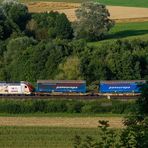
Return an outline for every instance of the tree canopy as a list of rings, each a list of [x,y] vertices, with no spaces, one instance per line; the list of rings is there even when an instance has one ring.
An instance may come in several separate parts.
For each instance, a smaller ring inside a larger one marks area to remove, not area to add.
[[[113,21],[109,19],[110,14],[109,14],[108,10],[107,10],[105,5],[97,3],[98,2],[86,2],[81,4],[81,7],[76,10],[76,15],[77,19],[74,23],[73,26],[74,30],[74,34],[75,38],[80,39],[80,38],[84,38],[89,41],[94,41],[98,40],[103,39],[104,35],[109,31],[112,26],[113,28],[114,23]]]

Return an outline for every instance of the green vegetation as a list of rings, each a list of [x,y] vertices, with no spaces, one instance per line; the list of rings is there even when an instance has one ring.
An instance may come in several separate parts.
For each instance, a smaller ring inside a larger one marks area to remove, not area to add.
[[[56,128],[44,127],[0,127],[0,148],[24,148],[67,148],[72,148],[74,136],[79,133],[82,136],[90,135],[94,136],[98,134],[98,129],[92,129],[74,128],[62,128],[54,127]]]
[[[87,135],[85,139],[78,135],[75,136],[75,140],[74,145],[75,148],[104,148],[104,147],[108,148],[112,147],[117,148],[121,147],[136,148],[147,148],[148,146],[148,140],[147,142],[148,136],[148,111],[147,107],[148,103],[148,82],[142,89],[142,93],[140,98],[136,101],[137,109],[125,118],[123,122],[126,127],[120,130],[120,132],[115,132],[115,130],[109,129],[109,125],[108,121],[103,121],[105,120],[99,121],[100,125],[99,124],[100,133],[97,139],[97,140],[93,137],[91,135]]]
[[[103,5],[98,3],[88,2],[90,3],[82,3],[80,9],[79,7],[76,11],[76,15],[77,19],[73,24],[74,32],[74,36],[76,39],[80,39],[82,38],[86,40],[87,41],[94,41],[103,39],[105,34],[107,34],[109,31],[114,25],[114,21],[113,21],[110,19],[109,18],[110,15],[106,7],[106,6]]]
[[[81,115],[79,116],[87,115],[95,113],[95,114],[99,113],[114,114],[125,114],[134,111],[136,108],[134,101],[129,101],[125,102],[114,100],[109,100],[103,99],[105,100],[89,101],[76,101],[68,100],[70,101],[64,100],[0,100],[0,113],[3,114],[27,114],[31,113],[31,117],[34,113],[38,115],[42,114],[40,113],[44,114],[44,112],[46,117],[50,112],[49,116],[53,114],[50,113],[65,113],[65,115],[69,113],[75,114],[70,116],[74,116],[77,114],[76,113]]]
[[[26,113],[22,114],[24,113],[19,114],[21,113],[17,114],[5,113],[0,113],[0,117],[124,117],[125,115],[125,114],[105,113],[48,113],[38,112],[36,113]]]
[[[110,42],[114,41],[118,39],[126,39],[131,40],[138,39],[147,40],[148,38],[148,22],[132,22],[128,23],[116,23],[114,27],[110,30],[108,34],[104,40],[97,42],[90,42],[89,45],[98,46],[99,46],[104,43],[108,41]]]
[[[120,23],[115,25],[115,27],[113,27],[109,33],[109,37],[114,39],[125,38],[129,37],[131,36],[136,38],[136,37],[144,35],[148,35],[148,22],[135,22],[131,23]]]
[[[42,13],[29,13],[26,6],[12,1],[3,3],[0,8],[0,81],[21,81],[23,80],[31,82],[35,82],[39,79],[85,79],[90,87],[91,89],[92,84],[97,84],[101,80],[115,80],[146,79],[148,76],[148,67],[147,69],[148,62],[147,55],[148,45],[147,38],[139,40],[115,40],[129,36],[147,35],[147,22],[143,23],[137,23],[117,24],[115,28],[112,29],[109,35],[106,35],[106,39],[114,40],[110,42],[106,40],[97,42],[98,46],[87,45],[87,40],[94,40],[102,38],[110,27],[101,27],[104,31],[100,30],[94,38],[90,37],[96,33],[96,28],[93,30],[89,30],[93,24],[91,23],[92,19],[87,18],[82,24],[87,24],[85,29],[83,30],[84,27],[71,27],[74,25],[70,23],[65,14],[59,14],[58,12]],[[73,39],[73,31],[75,35],[79,32],[82,36],[78,36],[79,40]],[[98,5],[96,9],[100,8],[104,11],[105,7]],[[101,19],[101,23],[106,20]],[[80,13],[77,14],[83,18]],[[92,10],[91,13],[95,13]],[[106,24],[108,24],[108,18]],[[98,13],[101,14],[102,12],[102,11]],[[86,38],[84,39],[84,34]],[[94,7],[92,3],[90,3]]]
[[[138,7],[148,7],[148,3],[147,0],[96,0],[96,1],[104,4],[107,5],[121,6],[125,6]]]
[[[79,3],[89,1],[91,0],[18,0],[18,1],[23,3],[36,2],[42,2],[40,1],[47,2],[62,2],[75,3]],[[0,3],[4,1],[2,0],[0,0]]]

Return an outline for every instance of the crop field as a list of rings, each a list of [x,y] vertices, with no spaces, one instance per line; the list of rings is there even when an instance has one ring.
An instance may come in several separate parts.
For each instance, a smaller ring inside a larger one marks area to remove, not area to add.
[[[111,29],[110,34],[109,32],[111,38],[118,38],[116,39],[120,38],[129,37],[131,36],[132,37],[136,37],[144,35],[148,35],[148,22],[133,22],[129,23],[118,23]]]
[[[94,128],[90,129],[81,128],[62,128],[54,127],[56,128],[48,127],[0,127],[0,148],[24,148],[72,148],[73,146],[73,139],[75,135],[80,135],[84,137],[84,136],[88,135],[92,136],[97,137],[98,133],[98,129]]]
[[[131,22],[129,23],[116,23],[116,25],[111,29],[109,33],[106,37],[107,39],[97,42],[94,42],[88,43],[89,45],[98,46],[105,42],[112,42],[113,40],[122,39],[127,39],[131,40],[136,39],[144,39],[144,40],[148,39],[148,22]]]
[[[138,7],[148,7],[148,3],[147,0],[95,0],[93,1],[97,1],[99,2],[107,5],[122,6]],[[32,2],[40,1],[55,2],[66,2],[71,3],[69,2],[74,3],[79,3],[89,1],[91,0],[18,0],[25,3]],[[0,0],[0,1],[4,1],[2,0]]]
[[[34,2],[32,3],[28,3],[27,5],[30,12],[47,12],[53,10],[53,11],[57,11],[61,13],[65,13],[71,22],[76,20],[75,11],[80,5],[79,3],[74,3],[56,2]],[[107,6],[108,9],[110,13],[112,19],[116,20],[117,22],[134,21],[147,21],[148,19],[148,9],[146,8],[127,7],[116,6]]]
[[[99,119],[100,120],[108,120],[110,124],[110,127],[115,128],[121,128],[123,127],[122,120],[124,118],[118,117],[0,117],[0,126],[33,126],[56,127],[66,127],[83,128],[97,128]]]
[[[138,7],[148,7],[148,1],[146,0],[95,0],[101,3],[103,3],[107,5],[122,6]]]

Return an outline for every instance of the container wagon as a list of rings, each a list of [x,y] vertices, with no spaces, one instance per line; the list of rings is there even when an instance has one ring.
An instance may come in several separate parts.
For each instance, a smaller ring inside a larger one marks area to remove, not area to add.
[[[38,80],[37,83],[37,87],[36,92],[39,94],[48,94],[52,95],[57,94],[62,94],[66,95],[71,94],[77,94],[78,96],[78,92],[80,94],[85,94],[86,92],[86,81],[82,80]]]
[[[137,93],[137,95],[141,93],[141,89],[140,89],[143,84],[147,82],[144,80],[128,80],[130,81],[126,80],[117,80],[115,81],[100,81],[100,93],[103,94],[109,94],[116,95],[114,94],[120,95],[118,94],[125,95],[132,94],[136,95]]]

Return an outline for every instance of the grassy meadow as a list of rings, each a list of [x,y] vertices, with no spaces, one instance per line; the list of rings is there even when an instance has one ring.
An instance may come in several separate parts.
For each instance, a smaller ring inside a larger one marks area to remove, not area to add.
[[[148,1],[146,0],[95,0],[101,3],[103,3],[107,5],[122,6],[138,7],[148,7]]]
[[[121,38],[133,36],[133,37],[135,36],[139,36],[148,34],[148,22],[133,22],[129,23],[119,23],[115,24],[115,26],[111,29],[109,33],[111,38]]]
[[[124,6],[139,7],[148,7],[148,1],[146,0],[94,0],[104,4],[109,5],[120,6]],[[19,1],[27,3],[29,2],[40,1],[44,1],[59,2],[68,2],[77,3],[89,1],[91,0],[19,0]],[[1,1],[3,0],[0,0]]]
[[[148,22],[132,22],[128,23],[116,23],[114,27],[111,29],[106,37],[107,38],[101,41],[93,42],[89,43],[89,45],[99,46],[102,43],[119,39],[136,39],[141,38],[145,40],[146,39],[148,39]]]
[[[148,1],[146,0],[93,0],[101,3],[102,3],[106,5],[122,6],[138,7],[144,7],[148,8]],[[69,2],[74,3],[79,3],[89,1],[91,0],[19,0],[19,1],[24,3],[33,2],[39,1],[52,2],[66,2],[71,3]],[[0,0],[1,3],[3,0]]]
[[[0,127],[0,148],[24,148],[72,148],[73,146],[73,139],[75,135],[80,135],[84,137],[87,135],[97,137],[98,133],[98,129],[92,128],[93,129],[77,128],[61,128],[39,127],[15,127],[11,126],[13,127]]]

